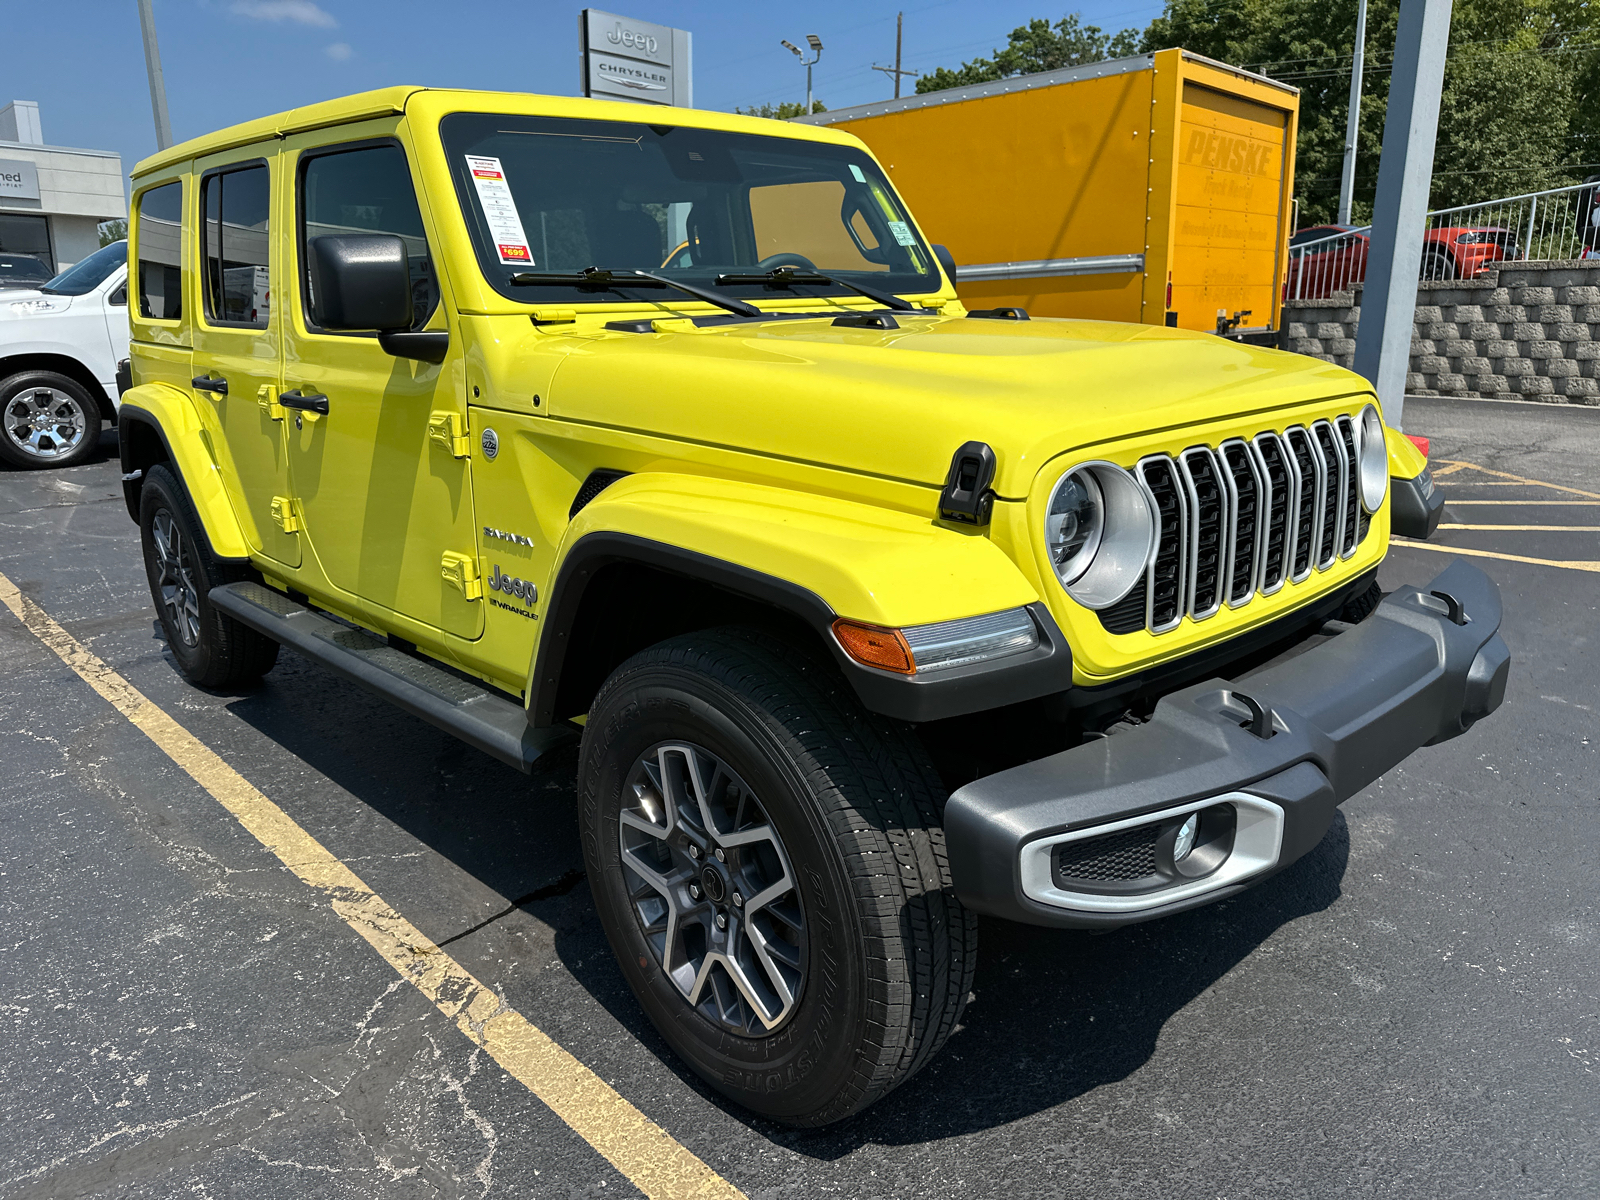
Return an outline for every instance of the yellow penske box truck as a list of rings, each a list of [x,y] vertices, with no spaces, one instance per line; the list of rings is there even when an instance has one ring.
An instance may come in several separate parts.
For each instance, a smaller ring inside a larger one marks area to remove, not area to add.
[[[971,307],[1020,307],[1037,316],[1092,318],[1221,331],[1250,341],[1275,341],[1293,212],[1292,193],[1298,90],[1177,48],[1165,51],[817,114],[800,120],[839,128],[862,138],[888,169],[896,187],[956,257],[959,295]]]

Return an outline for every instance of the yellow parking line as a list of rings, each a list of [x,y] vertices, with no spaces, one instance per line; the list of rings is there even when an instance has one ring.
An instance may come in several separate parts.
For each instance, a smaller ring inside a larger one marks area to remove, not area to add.
[[[1417,549],[1475,557],[1479,557],[1600,574],[1600,561],[1567,561],[1536,558],[1448,545],[1441,545],[1395,537],[1390,544],[1394,548]]]
[[[1593,499],[1600,500],[1600,494],[1572,487],[1535,480],[1488,468],[1460,460],[1441,460],[1447,463],[1447,468],[1464,469],[1468,468],[1494,477],[1501,482],[1472,480],[1452,481],[1452,486],[1458,482],[1463,486],[1529,486],[1547,488]],[[1434,478],[1438,479],[1440,472],[1434,472]]]
[[[1600,532],[1600,526],[1592,525],[1569,526],[1565,525],[1470,524],[1454,523],[1441,523],[1437,528],[1443,530],[1494,531],[1585,532]]]
[[[80,643],[0,573],[0,600],[83,680],[156,744],[301,880],[324,895],[335,912],[456,1025],[458,1029],[543,1102],[648,1197],[743,1198],[743,1194],[440,949],[361,881],[347,866],[210,749]]]
[[[1600,500],[1560,500],[1526,499],[1494,500],[1480,499],[1458,500],[1448,500],[1450,508],[1470,505],[1479,506],[1581,506],[1592,507],[1600,505]]]
[[[1465,469],[1472,465],[1461,461],[1448,461],[1447,464],[1431,472],[1433,478],[1437,480]]]

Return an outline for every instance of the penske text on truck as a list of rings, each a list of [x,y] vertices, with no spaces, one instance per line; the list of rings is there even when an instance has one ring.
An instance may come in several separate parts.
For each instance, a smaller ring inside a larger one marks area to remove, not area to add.
[[[1255,340],[1270,340],[1277,327],[1290,228],[1298,90],[1179,49],[1172,50],[832,111],[799,120],[842,128],[870,145],[933,238],[949,246],[959,266],[960,297],[971,307],[1023,307],[1034,315],[1084,317],[1229,332]]]

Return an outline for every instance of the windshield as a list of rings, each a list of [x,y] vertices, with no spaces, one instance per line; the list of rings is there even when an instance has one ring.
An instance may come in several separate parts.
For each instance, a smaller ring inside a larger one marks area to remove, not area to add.
[[[107,245],[56,276],[38,290],[50,294],[77,296],[86,294],[100,285],[118,268],[127,262],[127,242],[123,240]]]
[[[48,270],[39,259],[26,255],[0,253],[0,288],[32,288],[45,282],[49,276]]]
[[[892,293],[926,293],[941,286],[938,269],[886,179],[862,149],[803,140],[660,125],[479,114],[454,114],[441,121],[441,132],[481,267],[497,291],[520,302],[566,304],[661,296],[661,292],[636,292],[620,281],[601,293],[555,282],[520,287],[509,282],[518,272],[577,272],[593,266],[613,271],[648,270],[668,278],[749,298],[778,295],[759,282],[718,283],[718,275],[764,273],[782,265],[840,276]],[[835,284],[795,283],[794,295],[853,295]]]

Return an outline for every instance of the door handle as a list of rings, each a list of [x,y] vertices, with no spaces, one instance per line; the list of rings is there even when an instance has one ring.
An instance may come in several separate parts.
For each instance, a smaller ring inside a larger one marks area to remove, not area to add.
[[[299,388],[279,393],[278,403],[281,408],[309,411],[324,415],[329,414],[329,401],[326,395],[318,393],[304,393]]]
[[[227,395],[229,390],[227,380],[221,377],[215,378],[203,375],[194,377],[191,381],[191,385],[194,389],[223,395]]]

